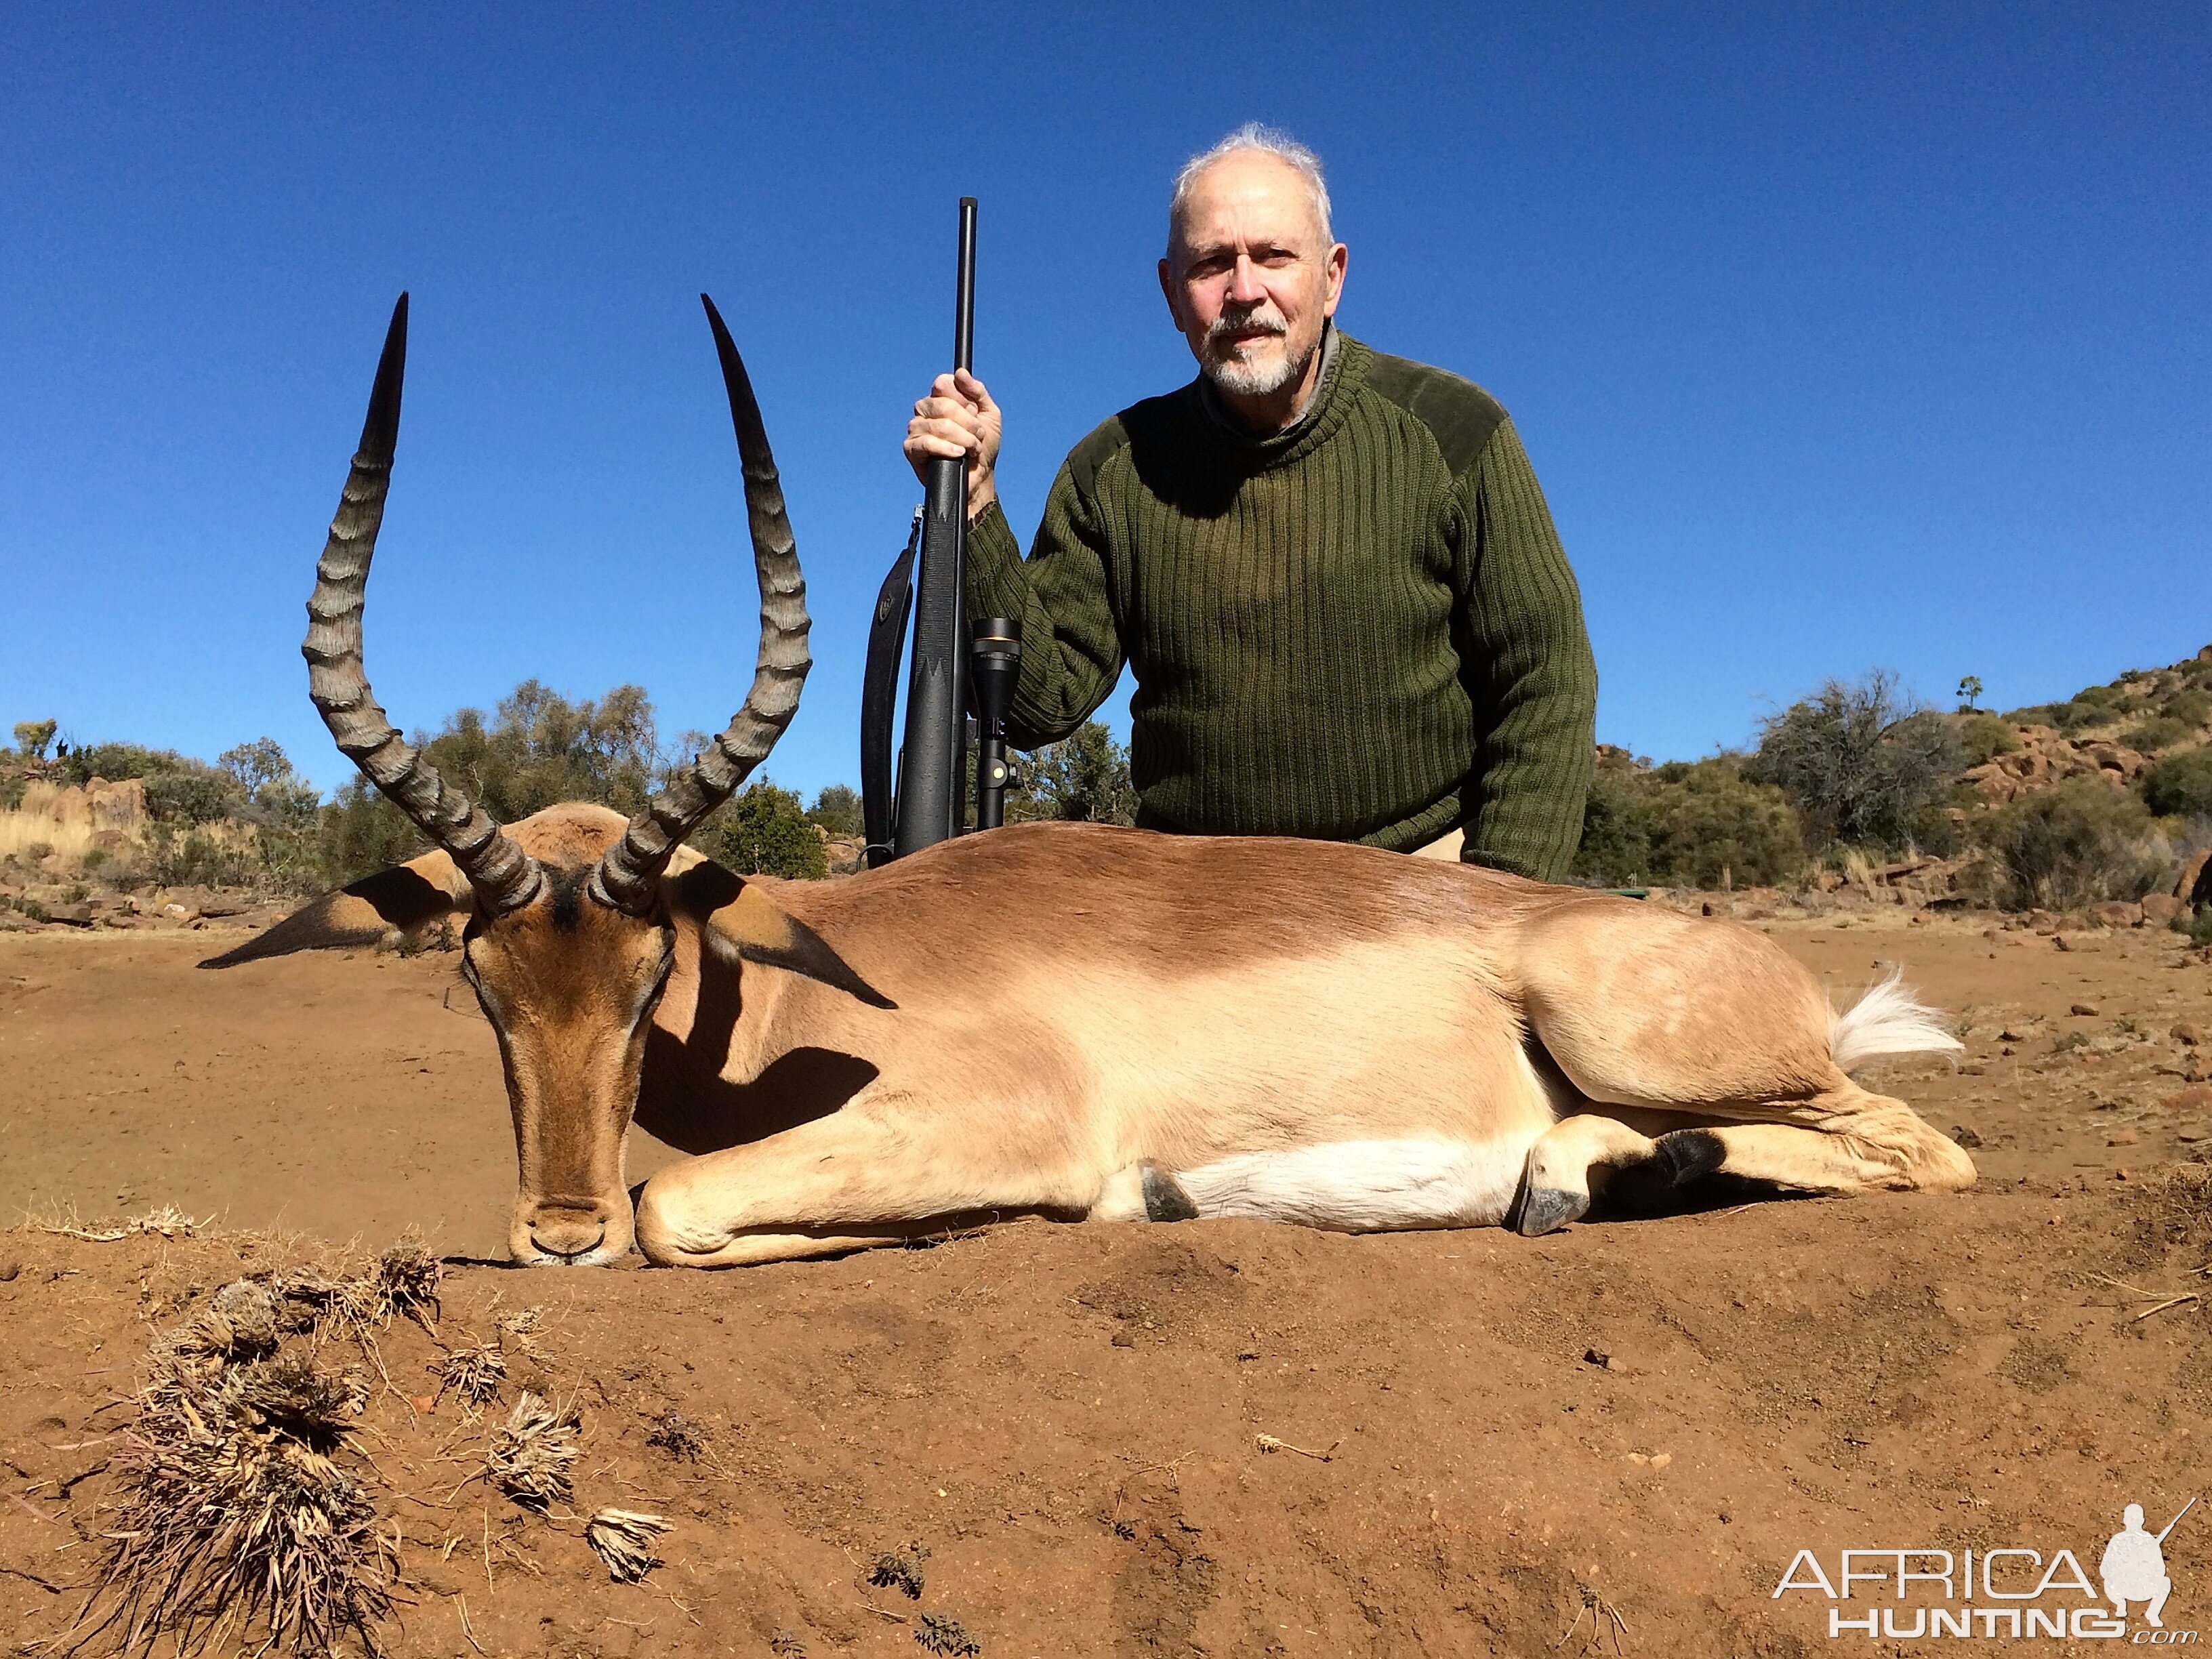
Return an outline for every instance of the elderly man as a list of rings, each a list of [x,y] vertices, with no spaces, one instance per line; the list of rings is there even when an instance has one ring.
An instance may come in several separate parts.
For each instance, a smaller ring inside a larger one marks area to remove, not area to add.
[[[1107,697],[1126,661],[1133,670],[1132,766],[1141,825],[1176,832],[1295,835],[1462,859],[1545,880],[1565,878],[1577,847],[1592,761],[1595,676],[1576,586],[1528,460],[1503,408],[1468,380],[1372,349],[1335,329],[1348,250],[1332,238],[1325,182],[1310,150],[1255,125],[1190,161],[1176,180],[1159,278],[1170,314],[1199,363],[1194,382],[1113,416],[1078,445],[1059,472],[1026,562],[994,489],[1001,411],[973,375],[942,376],[916,407],[903,448],[919,472],[939,455],[969,459],[969,611],[1020,618],[1024,653],[1012,710],[1013,740],[1024,748],[1064,738]]]

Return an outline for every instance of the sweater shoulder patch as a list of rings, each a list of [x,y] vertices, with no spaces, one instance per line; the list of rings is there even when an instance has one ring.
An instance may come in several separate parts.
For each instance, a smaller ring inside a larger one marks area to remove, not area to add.
[[[1376,352],[1367,372],[1366,385],[1378,395],[1404,410],[1429,428],[1453,477],[1460,477],[1474,463],[1508,416],[1503,405],[1475,383],[1437,368]]]
[[[1088,499],[1096,499],[1097,473],[1111,457],[1131,444],[1131,425],[1145,422],[1152,405],[1166,400],[1154,398],[1108,417],[1079,441],[1069,453],[1065,465],[1080,492]]]

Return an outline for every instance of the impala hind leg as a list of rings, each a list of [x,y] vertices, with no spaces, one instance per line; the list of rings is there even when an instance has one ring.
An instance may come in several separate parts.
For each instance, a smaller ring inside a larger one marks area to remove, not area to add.
[[[1878,1190],[1961,1191],[1975,1183],[1977,1171],[1965,1152],[1900,1101],[1875,1095],[1852,1085],[1779,1115],[1779,1121],[1730,1122],[1661,1135],[1657,1146],[1675,1168],[1745,1178],[1800,1192],[1841,1194]]]
[[[647,1181],[637,1203],[635,1229],[640,1250],[655,1264],[724,1267],[837,1253],[926,1237],[957,1222],[1039,1212],[1081,1214],[1098,1190],[1096,1171],[1066,1141],[1012,1112],[986,1130],[961,1112],[936,1112],[902,1102],[844,1109],[753,1142],[689,1159],[664,1170]]]

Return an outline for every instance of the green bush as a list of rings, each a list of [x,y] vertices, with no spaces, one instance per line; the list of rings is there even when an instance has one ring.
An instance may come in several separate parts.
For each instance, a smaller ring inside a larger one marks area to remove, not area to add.
[[[641,687],[620,685],[599,699],[573,702],[532,678],[501,702],[490,723],[475,708],[457,710],[434,737],[416,733],[412,740],[441,775],[500,823],[510,823],[560,801],[595,801],[631,816],[644,804],[665,769],[650,702]],[[427,850],[428,843],[398,810],[357,777],[349,781],[321,817],[320,860],[330,881],[338,885]],[[703,734],[685,733],[694,750],[709,741]]]
[[[2198,906],[2191,915],[2176,918],[2173,926],[2176,931],[2183,932],[2193,945],[2199,947],[2212,946],[2212,904]]]
[[[1061,742],[1044,746],[1026,756],[1017,769],[1017,782],[1006,793],[1006,818],[1008,823],[1050,819],[1132,825],[1135,820],[1136,798],[1127,752],[1103,723],[1089,720]]]
[[[2144,803],[2094,778],[2076,777],[2047,790],[2020,797],[1983,820],[1981,836],[2007,877],[2006,900],[2014,908],[2073,908],[2095,901],[2140,899],[2172,871]]]
[[[2098,685],[2087,688],[2076,693],[2072,700],[2074,703],[2117,710],[2124,707],[2126,701],[2124,694],[2112,685]]]
[[[798,795],[764,780],[748,784],[691,837],[691,845],[738,874],[820,879],[828,874],[823,838]]]
[[[1746,778],[1780,787],[1795,806],[1814,847],[1836,842],[1895,848],[1915,843],[1916,830],[1928,821],[1929,810],[1945,799],[1963,763],[1960,739],[1948,718],[1901,696],[1894,676],[1878,669],[1856,684],[1830,680],[1815,696],[1798,702],[1762,722],[1759,747],[1743,767]]]
[[[807,816],[834,836],[855,839],[863,833],[862,803],[859,793],[848,786],[839,784],[824,787],[819,793]]]
[[[2212,748],[2199,748],[2164,758],[2144,773],[2141,786],[2145,803],[2151,811],[2161,817],[2192,817],[2212,815]]]
[[[2190,688],[2177,691],[2166,699],[2160,709],[2162,714],[2192,729],[2201,728],[2212,720],[2212,696],[2202,690]]]
[[[1647,769],[1618,762],[1601,764],[1594,777],[1573,874],[1591,884],[1617,886],[1641,883],[1717,889],[1725,878],[1736,886],[1777,886],[1801,874],[1806,862],[1800,821],[1780,788],[1747,781],[1736,757],[1724,757]]]
[[[2126,746],[2145,753],[2149,753],[2183,741],[2194,734],[2193,727],[2181,721],[2162,715],[2154,715],[2121,733],[2119,741]]]
[[[1957,731],[1963,763],[1969,767],[1979,765],[1998,756],[2016,751],[2021,746],[2010,720],[1983,711],[1967,714],[1957,722]]]
[[[257,873],[257,860],[246,848],[223,844],[203,827],[194,825],[180,829],[174,822],[156,821],[149,826],[147,842],[149,877],[161,885],[244,886],[252,884]]]

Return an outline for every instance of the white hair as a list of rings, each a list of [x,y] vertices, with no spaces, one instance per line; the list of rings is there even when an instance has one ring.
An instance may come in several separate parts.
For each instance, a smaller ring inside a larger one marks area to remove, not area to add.
[[[1200,175],[1216,162],[1239,153],[1258,153],[1271,156],[1296,170],[1306,185],[1318,220],[1324,246],[1333,243],[1330,201],[1320,160],[1314,151],[1281,131],[1258,122],[1247,122],[1227,135],[1212,147],[1187,161],[1176,177],[1170,204],[1170,251],[1173,244],[1174,225]]]

